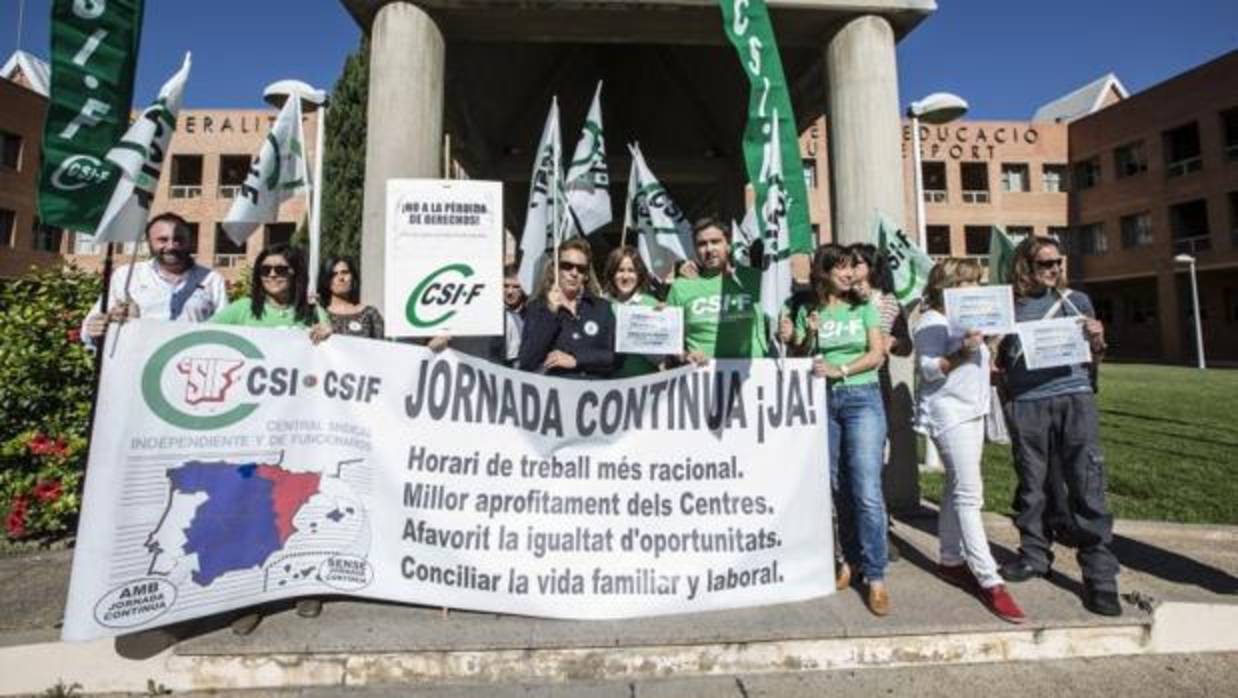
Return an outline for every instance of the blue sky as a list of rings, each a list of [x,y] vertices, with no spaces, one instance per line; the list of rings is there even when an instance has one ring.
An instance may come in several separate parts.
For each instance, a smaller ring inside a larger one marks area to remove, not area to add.
[[[1036,107],[1112,70],[1135,93],[1238,47],[1238,0],[1035,0],[938,0],[939,9],[899,45],[900,94],[904,103],[938,90],[954,91],[970,101],[972,118],[1028,119]],[[275,80],[294,76],[321,87],[331,87],[347,54],[356,46],[360,32],[337,0],[212,0],[208,2],[148,0],[135,103],[146,104],[177,67],[186,49],[194,53],[194,69],[185,101],[191,107],[260,107],[262,87]],[[26,0],[22,47],[46,58],[51,0]],[[0,0],[0,44],[6,56],[16,45],[18,0]]]

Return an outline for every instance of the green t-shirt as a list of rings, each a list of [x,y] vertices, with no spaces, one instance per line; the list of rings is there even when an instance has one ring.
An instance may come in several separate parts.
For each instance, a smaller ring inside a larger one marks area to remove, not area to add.
[[[867,333],[870,328],[880,328],[880,317],[877,310],[870,301],[860,305],[838,304],[831,307],[819,306],[815,309],[818,314],[818,331],[814,348],[815,353],[831,364],[837,366],[850,363],[862,357],[869,350]],[[858,385],[878,382],[879,377],[877,368],[852,374],[840,382],[845,385]],[[795,332],[797,341],[801,341],[808,328],[808,315],[813,309],[803,305],[795,318]]]
[[[683,308],[686,348],[690,351],[700,351],[712,358],[759,358],[768,356],[768,350],[764,319],[760,305],[760,270],[740,266],[732,273],[722,273],[694,279],[679,278],[672,284],[666,305]]]
[[[286,327],[309,326],[305,323],[299,322],[295,319],[295,309],[291,307],[277,308],[269,304],[264,305],[262,318],[255,317],[252,312],[251,302],[250,298],[241,298],[230,303],[210,318],[210,323],[217,324],[275,328]],[[319,323],[330,324],[326,314],[320,307],[315,306],[315,312]]]
[[[656,372],[658,368],[654,357],[638,354],[617,354],[621,359],[620,364],[612,378],[623,378],[641,376]],[[649,307],[655,307],[658,303],[657,299],[650,295],[637,292],[625,302],[611,299],[612,303],[616,305],[628,304]]]

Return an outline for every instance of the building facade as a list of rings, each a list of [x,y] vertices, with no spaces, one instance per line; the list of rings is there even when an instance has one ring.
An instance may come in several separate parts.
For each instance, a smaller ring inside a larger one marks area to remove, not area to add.
[[[1189,265],[1174,259],[1185,255],[1196,260],[1200,313],[1206,358],[1211,361],[1238,363],[1238,50],[1068,124],[1072,190],[1069,211],[1071,231],[1068,241],[1073,281],[1088,291],[1107,326],[1112,355],[1120,357],[1194,363],[1197,355]]]

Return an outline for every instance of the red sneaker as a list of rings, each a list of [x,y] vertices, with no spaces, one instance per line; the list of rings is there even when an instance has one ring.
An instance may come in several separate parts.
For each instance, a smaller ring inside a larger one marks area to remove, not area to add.
[[[979,586],[970,570],[966,564],[954,565],[950,565],[938,564],[937,569],[938,576],[948,583],[954,586],[969,592],[975,592],[979,590]]]
[[[981,599],[989,610],[1002,619],[1015,624],[1024,623],[1026,616],[1002,583],[993,587],[982,589],[980,595]]]

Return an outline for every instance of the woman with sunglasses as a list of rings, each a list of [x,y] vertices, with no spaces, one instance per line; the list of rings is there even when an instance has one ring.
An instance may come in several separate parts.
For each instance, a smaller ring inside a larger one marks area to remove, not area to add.
[[[854,257],[850,250],[837,244],[825,244],[816,251],[812,266],[813,301],[800,307],[794,318],[783,316],[778,336],[794,355],[814,356],[813,374],[827,379],[830,477],[838,516],[838,533],[841,554],[835,586],[841,590],[850,586],[853,566],[858,565],[867,586],[866,602],[872,614],[887,616],[890,604],[884,578],[888,561],[887,518],[882,487],[883,452],[887,429],[878,375],[886,351],[877,310],[871,303],[860,298],[854,289]]]
[[[1003,371],[1008,398],[1007,415],[1018,482],[1015,500],[1015,522],[1020,534],[1019,558],[1003,566],[1000,573],[1007,581],[1016,582],[1051,574],[1053,529],[1049,524],[1048,507],[1055,502],[1067,511],[1084,583],[1084,606],[1093,613],[1110,616],[1121,615],[1116,578],[1120,567],[1111,549],[1112,519],[1105,498],[1106,473],[1099,441],[1098,415],[1089,363],[1029,370],[1017,335],[1006,336],[999,349],[999,366]],[[1102,323],[1097,319],[1087,294],[1066,288],[1064,259],[1059,244],[1052,238],[1031,236],[1021,242],[1014,252],[1011,274],[1017,322],[1067,317],[1077,318],[1079,329],[1089,343],[1094,363],[1100,360],[1106,348]],[[1048,486],[1052,467],[1060,468],[1063,494]]]
[[[334,334],[380,339],[384,338],[384,322],[381,314],[374,306],[362,305],[359,301],[360,273],[352,258],[344,256],[332,256],[323,266],[318,279],[318,302],[324,303]]]
[[[603,298],[592,268],[591,247],[582,238],[565,241],[559,248],[557,265],[550,261],[546,262],[543,276],[534,300],[529,303],[517,364],[520,370],[541,372],[552,376],[593,379],[610,377],[614,369],[614,317],[609,303]]]
[[[607,297],[617,306],[626,304],[653,307],[658,306],[658,301],[650,291],[650,274],[636,249],[630,246],[625,246],[613,249],[608,256],[604,272],[603,288]],[[656,372],[658,368],[655,358],[637,354],[620,354],[617,358],[618,366],[614,376],[619,378],[638,376]]]
[[[938,574],[948,582],[978,596],[988,609],[1007,622],[1022,623],[1026,616],[1005,587],[990,550],[980,513],[984,502],[981,461],[985,437],[984,423],[990,400],[990,352],[980,331],[952,327],[945,316],[944,299],[946,289],[977,286],[984,272],[980,264],[972,259],[948,258],[937,263],[930,272],[924,294],[925,303],[915,329],[914,339],[919,377],[919,420],[941,455],[945,472],[945,484],[938,516],[939,557]]]

